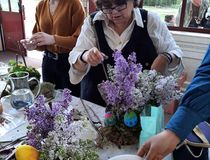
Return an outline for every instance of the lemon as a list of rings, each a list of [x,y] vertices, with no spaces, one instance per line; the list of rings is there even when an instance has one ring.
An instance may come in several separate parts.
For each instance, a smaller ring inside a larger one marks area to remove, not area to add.
[[[21,145],[16,148],[16,152],[15,154],[16,160],[39,160],[39,151],[35,148],[33,146],[27,145]]]

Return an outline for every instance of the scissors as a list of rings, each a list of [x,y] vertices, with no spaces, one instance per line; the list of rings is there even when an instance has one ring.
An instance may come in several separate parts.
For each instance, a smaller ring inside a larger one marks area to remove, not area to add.
[[[84,108],[86,113],[87,113],[88,119],[89,120],[91,124],[97,132],[101,139],[104,139],[103,135],[99,129],[100,129],[101,126],[102,128],[102,124],[103,124],[98,116],[90,106],[86,105],[85,104],[83,99],[81,97],[80,99],[82,104]],[[90,114],[90,110],[94,116],[96,120],[93,120],[92,116]]]
[[[0,153],[6,152],[10,150],[15,149],[16,146],[21,143],[21,144],[28,138],[25,136],[23,136],[21,137],[11,141],[1,141],[1,144],[5,143],[5,145],[2,145],[0,148]]]
[[[24,140],[21,141],[18,141],[20,142],[16,141],[17,142],[19,143],[16,143],[10,146],[7,146],[7,147],[0,150],[0,153],[6,152],[5,153],[7,152],[12,152],[10,153],[9,153],[7,157],[5,157],[5,160],[9,160],[15,155],[16,149],[16,148],[24,143]]]

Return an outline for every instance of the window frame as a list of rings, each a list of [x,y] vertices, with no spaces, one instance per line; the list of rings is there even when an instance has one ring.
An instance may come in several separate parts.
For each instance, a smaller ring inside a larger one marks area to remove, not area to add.
[[[13,8],[13,3],[11,1],[13,0],[6,0],[8,5],[8,10],[3,10],[3,7],[1,11],[6,12],[20,13],[21,11],[20,7],[21,9],[20,4],[22,4],[22,0],[18,0],[16,1],[17,5],[18,6],[15,6],[19,8],[17,10],[13,10],[16,8]]]
[[[204,28],[197,28],[187,27],[183,27],[184,20],[185,14],[185,12],[187,0],[182,0],[182,6],[180,20],[179,26],[168,26],[169,30],[173,31],[177,31],[190,32],[201,33],[210,34],[210,29]],[[144,6],[144,0],[141,0],[139,6],[141,8],[145,7]]]

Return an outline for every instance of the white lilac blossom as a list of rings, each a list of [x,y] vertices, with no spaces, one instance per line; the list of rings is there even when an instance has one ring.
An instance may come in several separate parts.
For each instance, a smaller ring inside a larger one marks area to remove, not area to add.
[[[74,117],[75,109],[69,109],[69,106],[72,99],[71,93],[69,89],[64,89],[61,99],[48,105],[44,103],[45,99],[44,96],[39,96],[36,100],[33,106],[27,110],[26,114],[29,122],[28,139],[28,143],[36,148],[40,151],[40,160],[98,160],[99,158],[93,145],[93,141],[96,136],[96,132],[94,137],[94,132],[92,128],[91,130],[90,123],[88,127],[88,122],[86,118],[81,116],[81,120],[74,121]],[[84,137],[84,134],[87,134],[89,131],[91,136]]]
[[[171,101],[176,99],[178,100],[181,98],[182,94],[181,90],[178,88],[177,79],[177,78],[171,75],[169,76],[164,76],[159,74],[154,70],[151,70],[147,71],[143,71],[142,74],[138,75],[140,76],[140,80],[138,83],[138,87],[141,91],[145,98],[144,105],[160,105],[158,104],[167,105]]]
[[[121,52],[117,51],[113,54],[115,65],[107,67],[108,71],[109,80],[104,81],[98,85],[99,91],[103,99],[104,99],[108,106],[110,106],[116,110],[116,106],[119,111],[126,111],[129,109],[142,111],[142,107],[153,105],[163,104],[163,105],[167,104],[172,100],[179,99],[182,95],[180,91],[177,87],[178,86],[177,82],[177,78],[173,76],[164,76],[159,74],[154,70],[146,70],[142,71],[142,66],[140,63],[136,63],[136,54],[132,52],[126,61]]]

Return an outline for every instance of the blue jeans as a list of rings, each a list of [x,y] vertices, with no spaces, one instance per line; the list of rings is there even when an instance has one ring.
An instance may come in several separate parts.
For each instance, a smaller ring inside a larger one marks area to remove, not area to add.
[[[68,72],[69,72],[70,66],[68,59],[69,54],[59,54],[58,58],[56,60],[54,56],[53,58],[53,53],[49,52],[50,51],[45,51],[45,54],[43,58],[42,65],[42,71],[43,81],[46,82],[50,82],[54,84],[55,84],[55,89],[62,89],[67,88],[71,90],[72,91],[71,94],[72,95],[79,97],[80,95],[80,84],[74,85],[70,83],[70,80]]]

